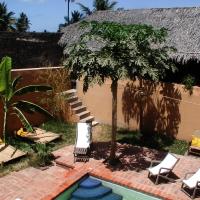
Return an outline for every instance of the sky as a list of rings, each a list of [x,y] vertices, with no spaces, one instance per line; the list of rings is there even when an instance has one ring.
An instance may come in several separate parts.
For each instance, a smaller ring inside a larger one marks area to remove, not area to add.
[[[18,18],[20,12],[25,12],[29,19],[31,24],[30,31],[42,32],[46,30],[50,32],[57,32],[59,23],[64,23],[64,18],[67,14],[67,5],[65,0],[0,0],[0,3],[5,2],[9,11],[13,11]],[[200,7],[200,0],[116,0],[118,3],[116,7],[127,9],[148,8],[158,8],[181,7]],[[92,8],[93,0],[76,0],[70,3],[70,12],[74,10],[79,10],[79,6],[75,2],[79,2],[91,8]]]

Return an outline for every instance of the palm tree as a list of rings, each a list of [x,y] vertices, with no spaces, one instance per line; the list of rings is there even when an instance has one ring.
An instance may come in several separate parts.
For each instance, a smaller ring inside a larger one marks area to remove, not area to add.
[[[58,32],[60,32],[62,28],[63,28],[69,25],[70,24],[71,24],[75,23],[79,21],[83,18],[83,14],[76,10],[72,12],[71,11],[71,16],[72,16],[70,20],[69,21],[67,16],[64,17],[64,23],[59,24],[59,27]]]
[[[5,2],[1,3],[0,4],[0,31],[13,31],[15,30],[14,25],[16,21],[14,17],[12,16],[16,13],[12,12],[8,12],[7,8],[7,4],[6,6]]]
[[[31,125],[24,114],[24,112],[32,113],[36,112],[40,112],[49,116],[53,117],[49,112],[38,105],[28,101],[22,100],[16,100],[15,97],[18,96],[26,94],[32,92],[40,92],[49,90],[53,89],[49,86],[43,85],[29,85],[21,88],[17,88],[17,85],[21,78],[20,76],[16,78],[13,81],[11,78],[11,74],[12,62],[10,57],[4,57],[1,62],[0,65],[0,98],[3,105],[4,114],[3,121],[3,141],[6,142],[5,140],[6,136],[7,128],[7,117],[8,113],[13,114],[15,114],[21,121],[24,126],[29,132],[33,132],[33,129]]]
[[[84,15],[77,10],[76,10],[72,12],[71,11],[71,15],[70,24],[71,24],[75,23],[81,20],[83,16]]]
[[[58,31],[59,32],[60,32],[62,28],[67,27],[65,26],[69,25],[69,21],[67,16],[64,16],[64,23],[59,24]]]
[[[69,13],[70,2],[74,2],[75,0],[65,0],[65,3],[67,1],[67,18],[68,24],[70,24],[70,20]]]
[[[105,10],[110,10],[114,9],[114,8],[117,3],[116,1],[109,2],[109,0],[94,0],[93,3],[93,7],[94,7],[93,11],[91,10],[86,6],[80,3],[78,3],[78,4],[83,12],[87,15],[91,15],[94,11]]]
[[[25,32],[30,28],[29,24],[30,26],[30,22],[26,14],[22,12],[21,14],[20,12],[20,17],[17,19],[16,24],[16,30],[19,32]]]

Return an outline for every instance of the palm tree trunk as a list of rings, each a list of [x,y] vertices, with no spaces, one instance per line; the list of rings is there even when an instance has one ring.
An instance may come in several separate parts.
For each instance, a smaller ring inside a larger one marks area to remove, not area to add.
[[[70,0],[66,0],[68,1],[68,11],[67,9],[68,15],[68,26],[70,24],[69,13]]]
[[[118,82],[116,81],[112,81],[111,87],[112,95],[112,132],[111,145],[110,160],[114,160],[116,156],[115,154],[116,152],[116,140],[117,124],[117,98]]]

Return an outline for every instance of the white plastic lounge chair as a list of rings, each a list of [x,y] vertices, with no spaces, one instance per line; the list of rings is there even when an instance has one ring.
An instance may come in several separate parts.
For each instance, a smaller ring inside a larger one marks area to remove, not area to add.
[[[149,171],[148,176],[148,177],[152,176],[156,176],[156,179],[155,184],[158,184],[159,178],[161,177],[166,179],[170,181],[175,181],[167,176],[172,172],[172,171],[175,166],[179,160],[177,157],[169,153],[168,153],[164,159],[165,160],[159,161],[154,161],[156,160],[151,161],[151,165],[150,166],[147,170]],[[156,163],[159,165],[154,166],[152,165]]]
[[[90,147],[91,143],[91,123],[85,123],[79,122],[81,123],[77,123],[76,137],[76,141],[74,149],[74,162],[76,162],[78,160],[85,161],[85,162],[89,160]]]
[[[196,173],[192,172],[194,173],[186,173],[183,181],[182,182],[181,190],[186,193],[186,194],[190,196],[188,192],[184,189],[186,188],[190,188],[188,189],[193,190],[193,192],[191,196],[192,199],[194,199],[196,194],[196,192],[199,188],[200,190],[200,168]],[[193,174],[190,178],[187,179],[188,175],[190,175]]]

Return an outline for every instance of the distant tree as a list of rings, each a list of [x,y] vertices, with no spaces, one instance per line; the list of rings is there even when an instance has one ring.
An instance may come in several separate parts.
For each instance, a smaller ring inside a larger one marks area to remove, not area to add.
[[[80,7],[83,13],[87,15],[91,15],[94,11],[105,10],[110,10],[114,9],[114,8],[117,3],[116,1],[109,2],[109,0],[95,0],[93,1],[93,5],[94,9],[92,10],[83,4],[79,3],[78,4]]]
[[[164,28],[156,29],[151,26],[145,25],[124,25],[116,23],[106,22],[101,23],[95,22],[85,22],[85,27],[90,30],[83,35],[77,43],[67,46],[65,51],[68,56],[65,62],[65,66],[71,71],[71,78],[76,79],[83,79],[83,89],[85,93],[91,85],[95,83],[102,85],[107,79],[111,79],[112,107],[112,132],[111,143],[110,160],[115,160],[116,144],[117,120],[117,101],[118,81],[122,79],[128,79],[126,78],[134,79],[137,77],[158,81],[161,77],[165,75],[167,70],[171,70],[174,71],[174,66],[169,59],[168,52],[174,49],[165,45],[167,34],[166,30]],[[96,48],[90,46],[90,41],[95,41],[99,44]]]
[[[71,24],[75,23],[79,21],[83,18],[83,14],[81,13],[77,10],[76,10],[72,12],[71,13],[71,18],[69,21],[67,16],[64,17],[65,22],[61,24],[59,24],[59,30],[57,31],[61,31],[61,29]]]
[[[62,28],[66,27],[68,24],[68,17],[66,16],[64,16],[64,23],[59,24],[58,31],[59,33],[62,29]]]
[[[71,24],[75,23],[79,21],[83,18],[83,14],[76,10],[72,12],[71,15],[70,24]]]
[[[66,3],[67,1],[67,16],[66,20],[67,18],[67,23],[70,24],[69,9],[70,11],[69,6],[70,8],[70,2],[74,2],[76,0],[65,0]]]
[[[13,15],[16,13],[12,12],[8,12],[7,5],[6,6],[5,2],[1,3],[0,4],[0,31],[15,31],[14,25],[15,25],[16,20]]]
[[[21,14],[20,12],[20,17],[17,19],[16,24],[16,30],[19,32],[25,32],[30,28],[29,24],[30,26],[30,22],[26,14],[22,12]]]

